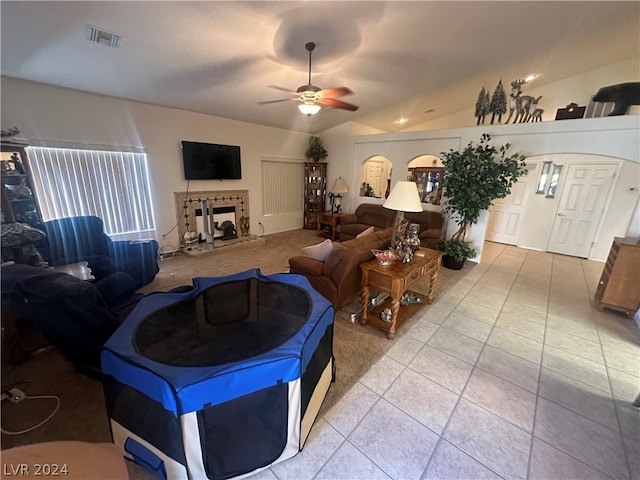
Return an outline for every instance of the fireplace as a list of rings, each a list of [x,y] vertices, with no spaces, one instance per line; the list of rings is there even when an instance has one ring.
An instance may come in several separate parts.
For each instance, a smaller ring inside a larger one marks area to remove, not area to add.
[[[196,229],[198,232],[199,241],[202,242],[206,240],[206,233],[212,234],[214,240],[229,240],[238,238],[235,213],[235,206],[209,207],[204,204],[209,201],[203,201],[203,208],[195,208],[196,224]]]
[[[177,229],[183,249],[194,254],[203,249],[199,245],[206,243],[207,234],[211,235],[215,248],[249,240],[255,240],[255,236],[250,234],[249,211],[249,197],[248,190],[229,190],[227,191],[210,191],[174,192],[174,197],[178,222]]]

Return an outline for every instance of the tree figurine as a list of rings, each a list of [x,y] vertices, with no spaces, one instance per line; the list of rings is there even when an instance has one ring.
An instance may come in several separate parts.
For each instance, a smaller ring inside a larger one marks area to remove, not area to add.
[[[489,112],[490,100],[489,95],[486,91],[484,87],[482,87],[477,99],[475,107],[475,115],[477,118],[477,126],[481,123],[484,125],[485,117]]]
[[[494,124],[496,114],[498,118],[496,122],[501,123],[502,115],[506,113],[507,109],[507,99],[501,79],[495,89],[490,102],[489,111],[492,113],[491,122],[489,123]]]

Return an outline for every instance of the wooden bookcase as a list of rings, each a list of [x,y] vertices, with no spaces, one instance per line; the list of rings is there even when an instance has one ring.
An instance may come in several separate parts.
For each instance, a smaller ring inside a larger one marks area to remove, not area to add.
[[[602,273],[595,295],[598,309],[609,308],[625,312],[629,316],[633,316],[640,305],[640,243],[635,239],[615,237],[610,252]]]
[[[327,163],[315,162],[305,162],[304,193],[304,211],[303,228],[310,229],[317,229],[318,223],[318,213],[324,212],[326,204]]]
[[[41,222],[41,215],[37,199],[32,185],[31,174],[25,149],[27,145],[4,140],[0,145],[2,168],[1,172],[2,182],[2,210],[6,221],[14,221],[34,225]]]

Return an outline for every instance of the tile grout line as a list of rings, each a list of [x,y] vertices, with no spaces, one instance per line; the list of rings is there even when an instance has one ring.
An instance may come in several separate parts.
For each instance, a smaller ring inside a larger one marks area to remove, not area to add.
[[[448,419],[447,420],[441,434],[434,448],[434,450],[422,474],[422,479],[425,476],[433,459],[433,454],[438,448],[440,444],[444,441],[452,445],[459,450],[472,459],[477,462],[485,468],[492,472],[496,473],[498,476],[503,477],[503,475],[498,474],[491,468],[481,461],[470,454],[461,449],[456,445],[448,441],[444,436],[445,433],[451,422],[451,420],[463,397],[463,394],[466,388],[481,355],[486,345],[486,341],[485,340],[483,347],[477,357],[474,363],[467,379],[459,394],[458,393],[458,398],[455,404],[452,409]],[[499,257],[503,254],[506,248],[503,246],[499,253],[492,261],[486,269],[484,273],[476,280],[474,286],[480,281],[483,276],[485,276],[490,269],[494,264]],[[465,298],[468,293],[462,297],[461,301]],[[503,311],[501,307],[500,312]],[[479,408],[482,408],[482,407],[478,405]],[[491,412],[488,413],[495,415]],[[509,290],[511,291],[512,286]],[[470,401],[468,400],[465,398],[466,401]],[[485,411],[487,410],[483,408]],[[471,403],[476,404],[472,402]]]
[[[623,453],[626,463],[626,468],[630,479],[634,478],[629,457],[624,439],[622,420],[619,412],[618,403],[612,386],[609,366],[606,357],[600,334],[600,324],[595,320],[594,305],[590,300],[590,304],[591,308],[590,315],[596,327],[596,332],[598,336],[599,343],[603,359],[612,401],[616,418],[618,430],[618,434],[622,447]],[[580,264],[585,282],[588,286],[587,275],[585,271],[583,260]]]
[[[401,364],[403,368],[400,371],[392,383],[386,388],[382,394],[379,394],[373,390],[369,387],[358,380],[361,385],[369,390],[374,394],[378,395],[378,398],[366,412],[362,416],[362,417],[350,431],[349,434],[356,430],[365,418],[382,399],[398,410],[410,418],[415,421],[420,425],[436,435],[438,439],[431,454],[423,472],[424,473],[428,467],[435,452],[440,442],[442,437],[428,427],[424,425],[412,416],[408,414],[398,407],[384,398],[383,396],[385,392],[389,390],[397,380],[402,373],[407,369],[422,376],[419,372],[415,372],[415,370],[411,369],[408,365],[419,352],[421,350],[427,345],[428,339],[421,347],[416,354],[414,354],[411,360],[405,365],[390,357],[389,358],[394,361]],[[350,444],[378,468],[386,475],[392,478],[387,471],[380,466],[356,445],[349,440],[348,435],[343,435],[338,431],[339,434],[343,437],[343,441],[340,445],[314,475],[313,478],[315,478],[322,469],[336,453],[341,446],[346,442]],[[462,300],[458,300],[451,310],[452,312],[460,302]],[[437,325],[437,328],[429,338],[434,334],[440,329],[441,325]],[[333,425],[326,420],[325,420],[331,427],[335,429]],[[479,278],[474,280],[474,285],[478,282]],[[450,313],[443,319],[443,323],[448,317]],[[444,388],[447,388],[435,382],[433,382]],[[384,355],[388,357],[388,352]],[[431,381],[434,381],[426,377],[424,377]],[[380,358],[376,364],[381,360]],[[452,390],[446,389],[450,392]]]
[[[530,478],[532,464],[534,440],[539,437],[536,437],[536,422],[538,410],[538,406],[540,397],[540,387],[542,375],[542,371],[544,359],[545,343],[546,338],[549,310],[549,301],[551,294],[555,261],[556,256],[552,252],[551,263],[551,267],[549,273],[549,279],[547,295],[547,307],[545,317],[545,327],[542,342],[542,348],[538,373],[538,378],[535,401],[532,426],[529,454],[528,464],[526,478]]]

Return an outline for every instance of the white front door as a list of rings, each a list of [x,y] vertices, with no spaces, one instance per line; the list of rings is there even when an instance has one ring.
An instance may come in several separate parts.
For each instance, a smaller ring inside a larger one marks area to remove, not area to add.
[[[496,242],[513,245],[517,245],[525,210],[527,200],[529,196],[529,182],[527,178],[521,178],[511,187],[511,193],[505,198],[496,200],[490,210],[486,235],[486,240]]]
[[[580,257],[587,258],[612,185],[615,174],[616,165],[610,164],[596,164],[590,165],[574,164],[569,166],[565,182],[561,192],[547,250],[551,252]]]

